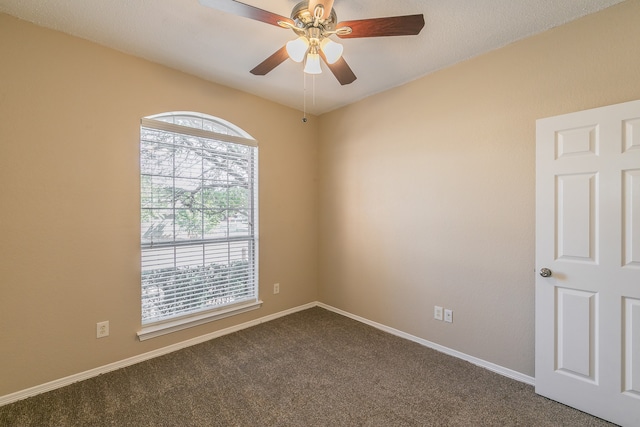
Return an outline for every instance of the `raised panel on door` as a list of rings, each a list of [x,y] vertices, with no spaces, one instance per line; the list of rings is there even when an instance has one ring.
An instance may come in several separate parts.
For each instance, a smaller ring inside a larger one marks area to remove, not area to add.
[[[597,236],[595,227],[597,222],[597,174],[593,173],[562,175],[556,177],[556,203],[557,209],[556,216],[557,220],[556,229],[556,259],[569,261],[592,262],[597,262]]]
[[[578,156],[595,156],[598,152],[598,129],[596,125],[587,126],[573,129],[560,130],[556,132],[556,159]]]
[[[556,346],[556,369],[563,374],[572,376],[581,380],[593,383],[597,382],[597,336],[596,332],[597,318],[597,294],[594,293],[556,287],[556,303],[557,307],[556,326],[557,341]]]
[[[640,150],[640,118],[629,119],[623,120],[623,151],[627,152],[635,150]]]
[[[636,268],[640,268],[640,169],[628,170],[623,171],[623,211],[624,215],[623,220],[622,241],[623,239],[623,265],[629,267]]]
[[[640,406],[640,299],[630,298],[625,298],[624,301],[624,357],[625,359],[623,377],[624,377],[624,392],[637,399]]]

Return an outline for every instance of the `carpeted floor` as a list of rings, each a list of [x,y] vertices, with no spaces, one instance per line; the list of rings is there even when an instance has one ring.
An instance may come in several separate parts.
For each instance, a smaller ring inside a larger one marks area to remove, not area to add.
[[[320,308],[313,308],[173,353],[34,397],[0,407],[0,426],[345,426],[611,426],[609,423],[536,395],[532,387]]]

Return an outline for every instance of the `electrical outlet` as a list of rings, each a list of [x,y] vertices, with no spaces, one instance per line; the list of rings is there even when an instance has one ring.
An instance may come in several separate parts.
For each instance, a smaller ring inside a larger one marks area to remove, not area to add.
[[[97,338],[101,338],[109,336],[109,321],[104,321],[102,322],[98,322],[97,325]]]
[[[453,314],[452,310],[448,309],[445,309],[444,312],[444,321],[449,323],[453,323]]]
[[[273,286],[273,294],[279,294],[280,283],[279,285],[279,283],[275,283]]]
[[[443,307],[439,306],[434,306],[434,319],[437,320],[443,320]]]

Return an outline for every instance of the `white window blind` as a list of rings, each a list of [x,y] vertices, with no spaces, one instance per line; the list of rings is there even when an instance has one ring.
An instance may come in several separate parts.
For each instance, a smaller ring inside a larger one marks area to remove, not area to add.
[[[200,315],[204,312],[229,311],[229,307],[257,301],[257,198],[258,154],[257,143],[240,130],[222,120],[196,113],[171,113],[142,120],[140,145],[141,177],[142,325],[171,320],[186,316]]]

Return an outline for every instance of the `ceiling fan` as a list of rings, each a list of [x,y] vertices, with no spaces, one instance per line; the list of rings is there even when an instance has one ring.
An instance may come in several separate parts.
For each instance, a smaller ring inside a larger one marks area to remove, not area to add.
[[[334,0],[303,0],[294,7],[289,18],[234,0],[198,0],[202,5],[276,26],[292,30],[298,37],[288,43],[250,71],[253,75],[265,75],[289,58],[297,62],[305,62],[304,72],[310,74],[321,74],[320,59],[324,61],[341,85],[349,84],[356,80],[356,76],[342,56],[343,47],[329,38],[332,34],[340,38],[356,38],[411,35],[419,34],[425,23],[423,14],[376,18],[338,22],[336,13],[333,7]]]

